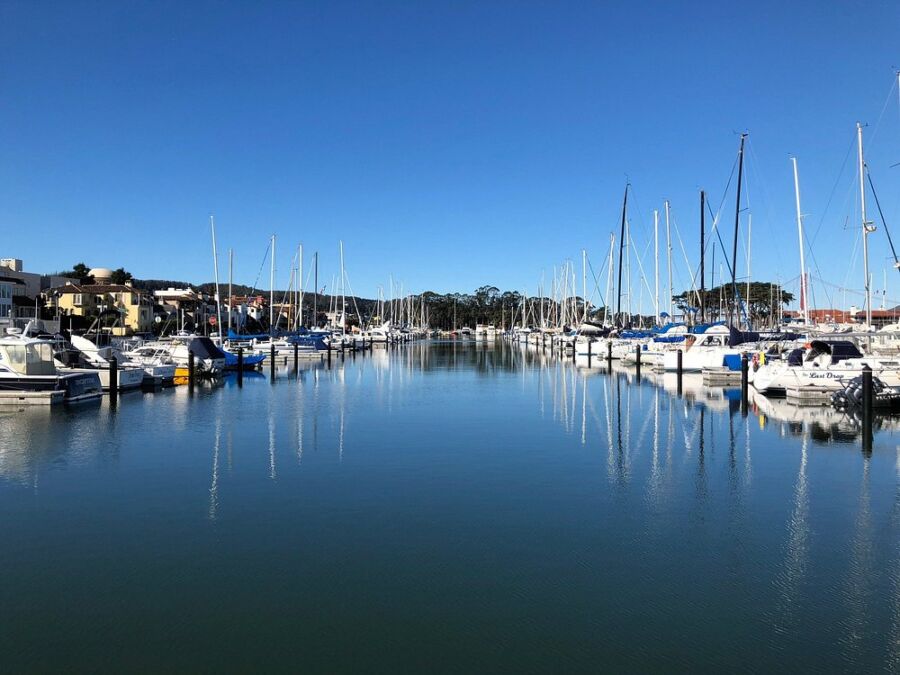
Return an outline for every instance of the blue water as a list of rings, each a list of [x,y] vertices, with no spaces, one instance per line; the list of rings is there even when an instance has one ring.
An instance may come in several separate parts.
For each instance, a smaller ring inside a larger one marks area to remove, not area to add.
[[[758,402],[744,416],[734,392],[708,391],[689,377],[679,398],[673,380],[648,373],[638,383],[632,371],[589,369],[500,344],[492,348],[470,343],[418,344],[280,373],[221,384],[120,396],[118,403],[57,410],[0,411],[0,666],[4,672],[133,671],[502,672],[900,672],[900,435],[891,419],[880,422],[871,453],[863,452],[853,420]]]

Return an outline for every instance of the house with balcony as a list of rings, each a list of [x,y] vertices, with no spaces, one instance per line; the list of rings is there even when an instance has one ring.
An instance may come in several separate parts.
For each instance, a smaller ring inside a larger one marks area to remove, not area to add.
[[[114,335],[128,335],[150,331],[153,323],[153,302],[152,297],[133,287],[131,283],[117,284],[111,283],[111,272],[104,268],[90,270],[95,283],[89,284],[68,283],[62,286],[50,289],[46,294],[50,308],[60,316],[62,326],[66,325],[63,317],[81,317],[89,323],[100,316],[100,326],[107,328]]]

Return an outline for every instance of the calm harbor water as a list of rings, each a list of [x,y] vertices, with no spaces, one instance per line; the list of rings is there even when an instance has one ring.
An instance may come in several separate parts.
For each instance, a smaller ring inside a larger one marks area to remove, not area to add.
[[[673,380],[649,373],[637,383],[632,372],[591,370],[504,345],[422,343],[280,374],[273,385],[265,375],[189,392],[185,387],[75,409],[0,411],[0,667],[4,671],[302,670],[308,672],[540,672],[805,671],[900,672],[900,435],[888,421],[876,432],[871,456],[863,453],[851,423],[834,412],[803,412],[761,399],[744,417],[732,392],[708,391],[687,377],[680,398]]]

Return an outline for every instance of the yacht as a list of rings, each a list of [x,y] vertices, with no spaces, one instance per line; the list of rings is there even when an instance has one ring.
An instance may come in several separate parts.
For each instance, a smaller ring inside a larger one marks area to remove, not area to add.
[[[855,344],[848,340],[823,341],[813,340],[803,347],[793,349],[782,359],[767,359],[765,355],[754,355],[754,366],[748,374],[748,380],[758,392],[770,396],[784,395],[790,389],[814,389],[828,391],[842,390],[853,377],[861,375],[863,367],[867,365],[872,369],[873,375],[889,386],[900,386],[900,359],[896,358],[863,355]]]
[[[97,372],[103,391],[109,391],[111,385],[110,378],[110,354],[102,355],[95,344],[84,338],[72,335],[69,342],[60,337],[55,340],[57,368],[61,373],[75,373],[88,371]],[[126,362],[117,364],[117,391],[124,391],[141,387],[144,380],[144,369],[138,365],[130,365]]]
[[[79,351],[91,363],[108,370],[110,359],[115,357],[117,361],[119,374],[119,389],[125,388],[122,372],[134,369],[140,369],[143,373],[141,384],[148,386],[168,386],[174,384],[176,366],[169,356],[160,352],[150,355],[130,355],[113,346],[100,347],[85,337],[72,335],[69,341],[73,347]],[[124,378],[130,377],[130,372]]]
[[[102,395],[100,379],[96,372],[63,373],[56,367],[53,342],[39,338],[27,337],[18,333],[9,333],[0,339],[0,404],[10,404],[14,405],[35,404],[74,403],[99,399]]]

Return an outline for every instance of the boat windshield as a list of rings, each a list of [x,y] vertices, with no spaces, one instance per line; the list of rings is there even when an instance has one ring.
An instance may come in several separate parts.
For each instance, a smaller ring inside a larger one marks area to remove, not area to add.
[[[22,375],[52,375],[56,373],[53,357],[52,346],[46,343],[32,343],[19,345],[7,345],[0,349],[0,358],[14,371]]]

